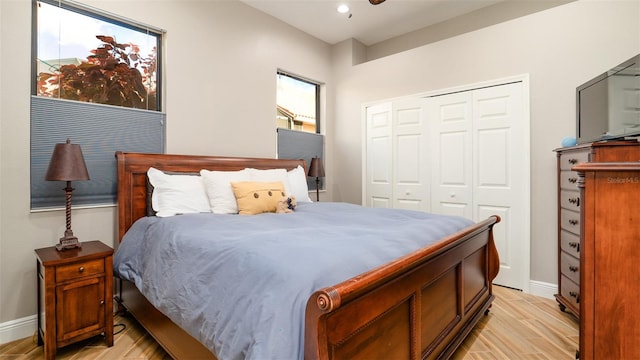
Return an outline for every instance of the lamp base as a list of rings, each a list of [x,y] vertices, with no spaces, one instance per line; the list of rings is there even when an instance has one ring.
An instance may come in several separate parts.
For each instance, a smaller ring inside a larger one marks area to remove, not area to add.
[[[73,237],[63,237],[59,239],[61,243],[57,244],[56,243],[56,248],[58,251],[62,251],[67,249],[76,248],[76,247],[81,248],[81,243],[79,242],[77,237],[71,236]]]

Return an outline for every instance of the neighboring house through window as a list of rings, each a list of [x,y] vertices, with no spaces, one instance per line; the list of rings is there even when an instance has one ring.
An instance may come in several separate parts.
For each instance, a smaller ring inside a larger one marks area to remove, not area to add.
[[[33,44],[31,116],[31,209],[58,207],[64,206],[64,194],[61,183],[44,181],[44,177],[55,143],[64,143],[68,137],[72,143],[81,145],[91,180],[74,182],[74,205],[114,204],[116,200],[116,172],[115,151],[165,152],[165,115],[162,111],[161,75],[162,31],[109,13],[70,1],[33,0]]]
[[[320,133],[320,84],[316,82],[282,71],[277,71],[277,80],[276,122],[277,130],[278,158],[285,159],[305,159],[307,166],[307,172],[312,157],[324,158],[324,137]],[[315,189],[315,179],[308,178],[309,189]],[[321,178],[320,188],[324,188],[324,182]]]

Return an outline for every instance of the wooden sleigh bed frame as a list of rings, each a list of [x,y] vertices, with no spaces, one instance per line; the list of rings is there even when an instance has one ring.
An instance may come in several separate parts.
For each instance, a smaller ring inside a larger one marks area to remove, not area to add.
[[[305,318],[304,359],[445,359],[450,357],[483,315],[487,313],[493,299],[492,282],[499,270],[499,260],[491,229],[501,218],[492,216],[442,240],[368,272],[316,292],[308,300]],[[185,172],[197,172],[202,169],[227,171],[240,170],[248,167],[260,169],[281,168],[291,169],[304,164],[304,160],[288,160],[132,153],[116,152],[118,177],[118,242],[136,220],[147,215],[147,168],[154,167],[164,171]],[[118,300],[174,359],[216,359],[210,351],[152,306],[131,282],[122,280]]]

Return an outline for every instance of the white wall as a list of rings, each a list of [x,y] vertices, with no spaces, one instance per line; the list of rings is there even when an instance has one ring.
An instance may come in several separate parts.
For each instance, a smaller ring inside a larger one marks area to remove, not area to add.
[[[361,110],[362,104],[380,100],[470,84],[522,74],[530,74],[531,170],[531,276],[534,281],[557,284],[556,175],[556,157],[552,150],[559,147],[562,137],[575,134],[575,87],[592,77],[640,52],[640,1],[582,1],[574,2],[431,44],[352,67],[345,65],[347,61],[335,63],[334,72],[336,91],[335,153],[341,156],[334,166],[334,200],[361,203],[361,158],[363,124]],[[348,52],[349,42],[335,47],[342,52]]]
[[[281,68],[322,82],[331,83],[330,46],[235,0],[217,1],[84,1],[89,5],[167,30],[165,64],[166,73],[167,151],[173,153],[274,157],[276,153],[275,108],[276,69]],[[0,0],[0,80],[0,169],[0,318],[0,324],[36,314],[36,281],[34,249],[54,245],[64,231],[64,211],[30,213],[29,204],[30,84],[31,0]],[[110,245],[114,243],[116,231],[116,207],[73,210],[72,222],[74,233],[82,241],[98,239]],[[327,97],[331,98],[331,87],[327,87]]]

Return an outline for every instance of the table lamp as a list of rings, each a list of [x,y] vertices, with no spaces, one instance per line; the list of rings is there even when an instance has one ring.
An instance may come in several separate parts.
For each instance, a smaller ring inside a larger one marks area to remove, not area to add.
[[[89,176],[82,153],[80,145],[71,143],[68,138],[65,143],[59,143],[55,145],[47,172],[45,176],[45,180],[52,181],[66,181],[66,188],[64,188],[66,199],[66,230],[63,237],[59,238],[59,244],[56,245],[56,249],[60,251],[71,248],[80,247],[82,246],[71,230],[71,196],[73,189],[71,186],[71,181],[82,180],[89,180]]]
[[[319,201],[319,178],[325,176],[323,165],[321,159],[317,157],[315,157],[311,159],[311,163],[309,168],[308,175],[310,177],[315,177],[316,179],[316,193],[317,201]]]

